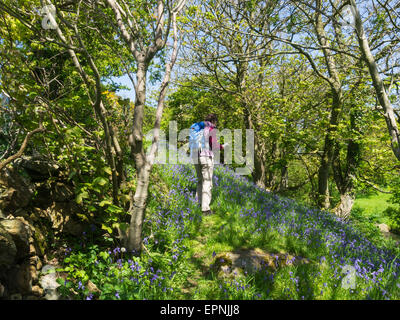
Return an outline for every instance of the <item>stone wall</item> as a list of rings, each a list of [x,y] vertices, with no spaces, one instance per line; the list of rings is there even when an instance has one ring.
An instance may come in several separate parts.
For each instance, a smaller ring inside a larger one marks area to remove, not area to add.
[[[24,157],[14,162],[13,167],[9,166],[0,172],[0,299],[44,299],[46,292],[42,288],[40,279],[42,267],[51,263],[48,258],[49,250],[55,250],[55,248],[50,248],[55,239],[65,234],[80,236],[84,227],[77,217],[77,213],[81,213],[81,208],[75,203],[73,187],[62,174],[62,170],[57,164],[41,158]]]

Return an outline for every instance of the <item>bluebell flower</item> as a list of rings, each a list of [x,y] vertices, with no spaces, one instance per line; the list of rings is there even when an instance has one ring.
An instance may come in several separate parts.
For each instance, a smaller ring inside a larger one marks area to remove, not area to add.
[[[93,295],[91,292],[86,298],[86,300],[92,300],[93,296]]]
[[[80,289],[84,290],[85,287],[83,286],[81,281],[79,281],[78,284],[78,289]]]

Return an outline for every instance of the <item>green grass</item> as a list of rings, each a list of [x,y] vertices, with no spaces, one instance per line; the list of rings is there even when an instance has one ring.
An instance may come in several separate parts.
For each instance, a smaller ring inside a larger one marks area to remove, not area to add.
[[[68,279],[61,284],[64,295],[79,299],[293,299],[398,299],[400,295],[400,284],[397,280],[400,263],[393,252],[388,250],[387,243],[374,225],[376,219],[381,219],[383,210],[388,206],[387,197],[373,196],[358,198],[351,223],[344,223],[331,214],[303,206],[292,200],[262,191],[250,183],[235,176],[233,172],[219,167],[215,172],[212,207],[215,215],[202,217],[199,206],[192,197],[196,180],[193,169],[179,166],[172,168],[159,167],[156,182],[152,185],[144,229],[144,242],[148,250],[137,259],[126,253],[122,254],[116,243],[105,246],[86,243],[74,246],[64,260],[64,269],[68,274]],[[259,249],[272,253],[282,252],[309,259],[309,264],[282,267],[273,272],[264,269],[252,274],[244,274],[232,279],[219,277],[212,265],[217,262],[214,256],[241,248]],[[354,265],[357,269],[357,288],[351,291],[342,286],[343,266]],[[94,283],[102,292],[91,294],[88,290],[88,280]]]
[[[363,214],[367,218],[377,223],[384,223],[388,224],[388,218],[384,215],[384,211],[390,206],[396,206],[391,204],[389,200],[391,195],[389,194],[379,193],[377,194],[372,194],[356,198],[355,203],[353,208],[356,210],[362,210]]]

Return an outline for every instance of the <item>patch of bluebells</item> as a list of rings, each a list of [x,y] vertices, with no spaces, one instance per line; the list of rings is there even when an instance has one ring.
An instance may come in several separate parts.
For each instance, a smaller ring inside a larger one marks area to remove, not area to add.
[[[339,278],[345,265],[354,266],[357,277],[378,286],[382,285],[382,274],[390,268],[398,272],[400,265],[400,260],[391,250],[384,248],[379,248],[374,245],[349,223],[343,221],[336,216],[328,212],[302,206],[293,200],[280,197],[259,188],[251,182],[244,179],[235,179],[234,174],[230,169],[218,167],[216,172],[224,177],[227,184],[221,186],[225,186],[232,201],[236,201],[241,205],[242,199],[251,202],[253,206],[249,208],[245,207],[241,210],[240,215],[251,233],[260,235],[271,230],[277,231],[283,237],[294,237],[298,241],[302,241],[317,252],[328,252],[328,264],[337,271],[335,275]],[[382,287],[381,289],[382,294],[390,295]],[[325,261],[325,255],[321,263]]]
[[[379,248],[375,245],[349,223],[328,212],[304,206],[291,199],[278,196],[260,188],[252,182],[242,176],[237,175],[233,170],[225,166],[216,165],[214,173],[214,185],[219,187],[213,189],[214,197],[221,196],[241,208],[239,214],[247,231],[254,237],[261,236],[269,232],[277,232],[283,238],[291,237],[302,242],[313,251],[321,254],[319,263],[327,265],[333,270],[335,279],[339,281],[343,276],[342,269],[347,265],[354,266],[356,273],[357,279],[362,279],[379,288],[382,295],[390,297],[389,293],[383,288],[383,274],[390,269],[390,274],[394,279],[393,272],[398,275],[400,267],[400,259],[390,250],[386,248]],[[196,199],[190,189],[194,189],[196,181],[195,172],[191,166],[175,165],[168,169],[173,179],[172,186],[173,192],[169,195],[182,194],[187,201],[195,203]],[[180,220],[173,221],[183,225],[184,219],[191,215],[190,209],[182,215]]]
[[[342,270],[345,265],[354,266],[357,277],[370,284],[367,290],[378,288],[381,295],[386,298],[393,297],[383,286],[383,276],[390,269],[391,278],[396,278],[399,273],[400,262],[390,250],[376,247],[350,224],[327,212],[302,206],[293,200],[277,196],[262,189],[227,167],[217,165],[215,169],[213,197],[221,196],[239,209],[236,213],[242,221],[246,232],[250,237],[260,237],[272,231],[282,238],[292,238],[303,243],[318,254],[313,259],[322,266],[327,265],[332,271],[332,281],[324,282],[318,293],[322,295],[331,285],[337,286],[343,276]],[[108,267],[107,279],[116,278],[122,280],[126,289],[110,293],[117,298],[135,298],[140,299],[169,298],[174,291],[172,284],[181,267],[187,259],[187,248],[184,241],[189,235],[189,226],[193,220],[200,217],[194,193],[197,179],[193,166],[175,165],[162,167],[163,175],[170,177],[169,191],[164,194],[158,194],[152,212],[144,219],[145,236],[144,243],[151,251],[161,253],[166,263],[157,268],[151,259],[146,260],[130,259],[118,247],[108,250],[109,261],[115,268]],[[221,291],[229,296],[254,299],[261,299],[261,294],[251,290],[250,285],[236,280],[221,284]],[[299,276],[289,273],[290,281],[300,297],[300,293],[303,299],[313,297],[311,288],[299,293]],[[277,281],[272,273],[267,275],[267,282]],[[290,292],[284,292],[290,297]],[[91,300],[94,296],[88,296]]]
[[[184,166],[166,166],[163,169],[163,175],[167,175],[171,178],[171,182],[168,193],[164,194],[158,194],[156,203],[155,210],[144,219],[144,227],[151,231],[153,234],[152,238],[146,237],[143,244],[151,246],[154,249],[164,249],[168,247],[168,253],[170,257],[170,265],[177,263],[187,250],[183,243],[185,238],[189,238],[189,233],[188,226],[198,215],[195,210],[197,203],[191,188],[196,179],[193,171],[189,170]]]

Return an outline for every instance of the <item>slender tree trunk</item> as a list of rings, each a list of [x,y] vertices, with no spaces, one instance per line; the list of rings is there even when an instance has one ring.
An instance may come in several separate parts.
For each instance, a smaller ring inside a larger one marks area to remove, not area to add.
[[[251,115],[247,108],[247,104],[243,103],[245,125],[246,129],[253,129],[255,134],[254,140],[254,169],[252,173],[252,177],[255,184],[261,188],[265,189],[266,185],[265,183],[266,179],[266,175],[265,160],[263,157],[264,152],[259,140],[258,135],[254,127]]]
[[[339,204],[335,209],[335,214],[339,217],[345,220],[348,220],[350,216],[351,211],[355,201],[355,196],[353,192],[347,192],[340,195],[340,200]]]
[[[138,255],[141,253],[142,241],[142,229],[148,191],[151,167],[146,160],[145,153],[143,147],[143,136],[142,132],[146,94],[146,88],[147,64],[143,61],[138,62],[137,75],[136,73],[137,80],[135,90],[136,95],[132,133],[129,138],[129,142],[131,147],[131,155],[134,161],[137,174],[137,184],[134,196],[131,199],[131,203],[129,211],[131,218],[129,227],[125,246],[131,251]]]
[[[139,169],[137,177],[137,185],[134,197],[133,202],[130,209],[131,219],[128,231],[128,235],[126,246],[129,251],[133,251],[137,255],[141,254],[142,244],[142,237],[143,223],[146,206],[146,203],[148,195],[148,189],[150,180],[151,166],[147,161],[143,166]]]
[[[46,131],[42,124],[41,120],[40,119],[39,126],[39,127],[27,133],[19,150],[14,154],[10,156],[6,159],[0,162],[0,171],[8,164],[20,157],[21,157],[25,150],[27,146],[29,141],[33,135]]]
[[[267,171],[268,171],[267,180],[267,187],[271,190],[276,190],[277,188],[277,181],[278,179],[274,165],[277,160],[279,156],[279,151],[278,144],[279,142],[277,138],[272,144],[270,155],[270,164]]]
[[[113,152],[113,143],[112,136],[115,136],[114,141],[118,143],[112,128],[107,119],[107,111],[105,108],[101,99],[101,84],[100,75],[94,61],[86,48],[75,25],[74,31],[80,45],[86,55],[89,65],[93,72],[95,79],[95,100],[94,102],[88,90],[87,94],[90,102],[92,103],[95,113],[101,122],[105,135],[105,153],[108,165],[110,166],[112,173],[113,201],[114,204],[118,204],[118,197],[120,184],[118,178],[118,173],[116,168],[115,159]],[[70,48],[67,50],[82,79],[88,88],[93,87],[89,77],[82,67],[78,58],[74,50]],[[56,31],[59,38],[66,45],[70,45],[59,26],[56,24]]]
[[[342,99],[341,91],[335,92],[336,90],[332,88],[333,100],[330,118],[329,127],[325,137],[324,148],[322,156],[318,173],[318,204],[321,208],[328,209],[330,206],[330,202],[329,181],[330,171],[332,164],[334,149],[335,140],[334,135],[337,129],[338,120],[343,98]]]
[[[330,43],[324,28],[321,14],[322,4],[322,0],[316,0],[315,2],[317,10],[316,13],[316,23],[315,28],[317,37],[320,45],[321,45],[327,69],[329,73],[328,83],[330,84],[332,97],[332,106],[329,124],[325,138],[324,147],[318,174],[318,203],[321,208],[328,209],[330,205],[329,181],[330,171],[332,164],[335,141],[335,134],[337,130],[337,126],[339,121],[339,117],[343,102],[343,96],[340,79],[338,73],[334,56],[329,48]]]
[[[318,172],[318,203],[319,207],[326,209],[330,208],[330,202],[329,183],[328,185],[329,179],[329,168],[330,170],[329,160],[327,156],[323,154]]]
[[[288,165],[286,163],[281,169],[281,179],[279,189],[280,191],[288,189],[289,183],[288,169]]]
[[[265,189],[266,185],[265,186],[266,176],[266,171],[264,162],[261,158],[259,149],[258,148],[257,144],[255,144],[255,153],[254,166],[253,179],[257,186],[261,188]]]
[[[389,134],[391,138],[391,146],[394,154],[399,161],[400,159],[400,135],[393,107],[388,97],[374,57],[370,49],[368,41],[366,37],[362,22],[362,20],[356,4],[354,0],[349,0],[354,9],[355,27],[360,49],[362,53],[362,56],[368,67],[369,71],[378,100],[384,112],[384,116]]]
[[[336,185],[340,193],[340,201],[334,210],[336,215],[346,220],[350,217],[351,210],[355,200],[354,187],[354,179],[359,164],[361,151],[361,146],[357,139],[351,139],[347,146],[346,161],[344,169],[342,167],[340,159],[340,152],[338,144],[336,147],[333,164],[333,168]],[[350,118],[350,127],[352,131],[358,132],[358,128],[353,110],[351,111]]]
[[[131,155],[135,162],[136,169],[138,170],[138,175],[140,169],[144,166],[145,160],[145,156],[143,148],[143,135],[142,130],[143,126],[144,112],[146,97],[146,87],[147,71],[148,65],[144,62],[138,62],[137,73],[137,81],[135,89],[136,94],[134,111],[132,132],[129,137],[129,142],[131,149]]]
[[[142,244],[142,236],[143,224],[147,201],[151,170],[155,160],[160,136],[160,128],[166,94],[170,79],[172,69],[176,61],[178,49],[178,34],[176,22],[176,17],[178,13],[184,6],[186,0],[181,0],[177,6],[171,13],[171,21],[173,29],[173,48],[170,61],[166,64],[166,68],[163,80],[161,84],[155,118],[153,139],[149,154],[146,156],[143,148],[143,136],[142,131],[143,125],[144,109],[146,97],[146,76],[149,63],[156,52],[162,49],[163,45],[159,42],[156,36],[155,47],[151,47],[151,53],[140,58],[138,53],[136,56],[138,70],[136,74],[137,80],[135,88],[136,98],[132,134],[129,139],[131,146],[131,153],[135,161],[135,165],[137,172],[137,185],[130,210],[131,216],[131,220],[128,231],[127,237],[122,239],[129,251],[133,251],[137,255],[141,254]],[[163,10],[163,1],[158,1],[158,15],[161,21],[164,19]]]
[[[252,177],[255,184],[261,188],[265,188],[265,169],[263,161],[260,155],[261,151],[258,136],[256,130],[255,130],[254,145],[254,169],[252,173]],[[237,81],[237,89],[239,94],[243,94],[246,90],[246,78],[248,71],[248,62],[237,61],[237,71],[236,75]],[[244,120],[246,129],[255,129],[254,126],[252,115],[248,108],[249,107],[243,97],[241,99],[241,106],[243,110],[244,114]],[[248,46],[246,52],[249,50],[250,46]]]

